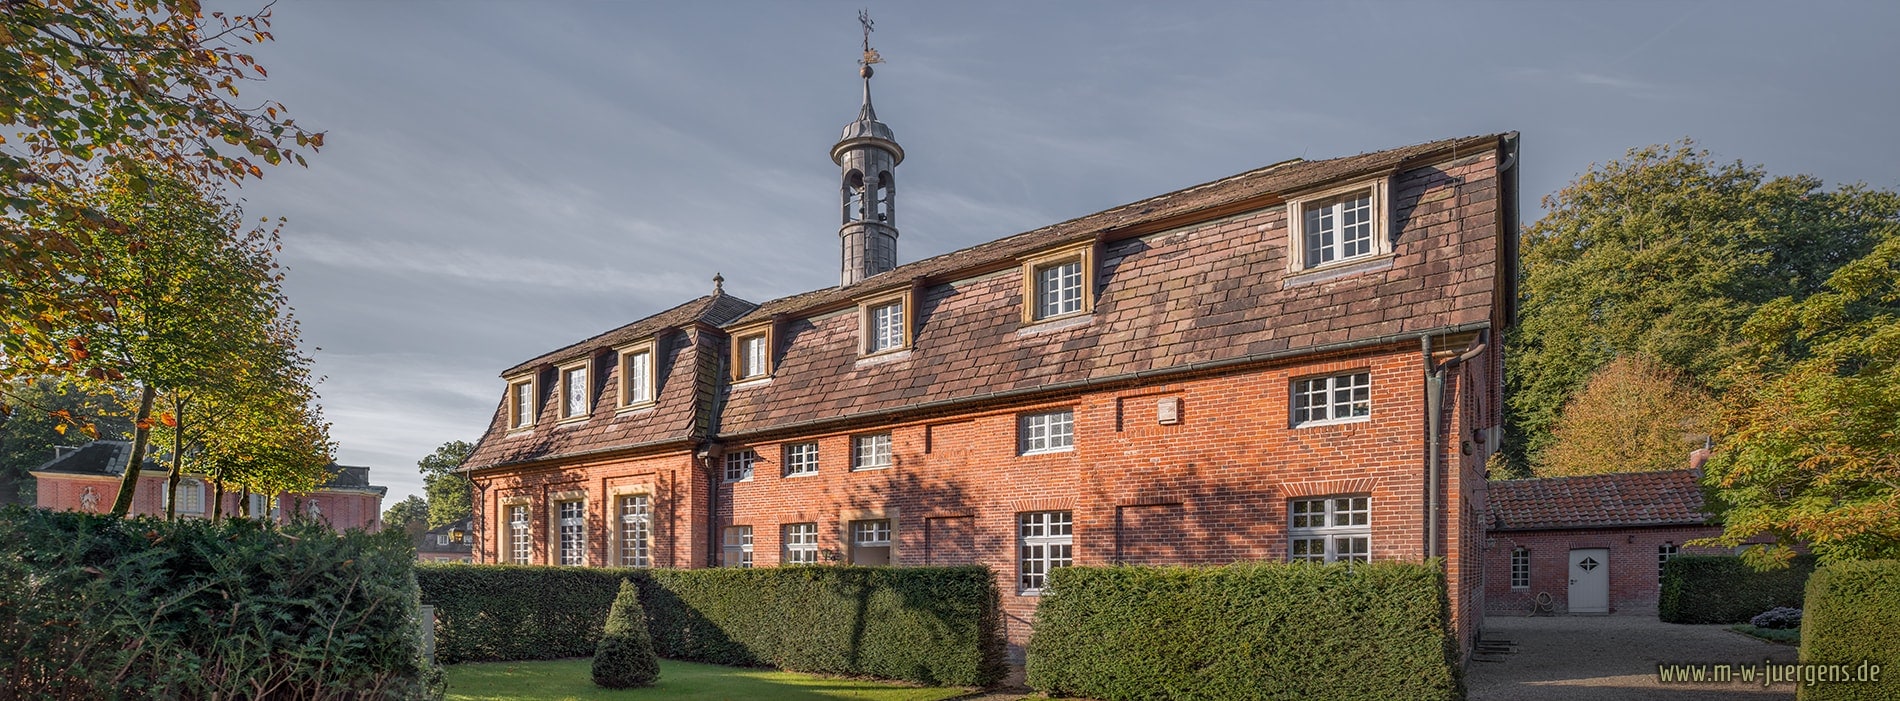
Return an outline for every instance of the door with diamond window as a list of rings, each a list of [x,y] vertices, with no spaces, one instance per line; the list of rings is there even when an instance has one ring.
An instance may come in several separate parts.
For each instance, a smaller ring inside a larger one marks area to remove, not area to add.
[[[1568,612],[1573,613],[1608,613],[1609,583],[1609,550],[1600,549],[1573,549],[1569,554],[1568,587]]]

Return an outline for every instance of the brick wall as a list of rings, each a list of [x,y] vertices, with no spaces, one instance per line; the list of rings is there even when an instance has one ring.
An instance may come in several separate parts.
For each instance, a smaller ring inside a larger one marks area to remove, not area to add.
[[[1726,554],[1727,549],[1683,547],[1686,541],[1718,535],[1722,528],[1713,526],[1664,527],[1492,532],[1486,540],[1484,590],[1485,612],[1500,615],[1530,615],[1538,594],[1549,593],[1552,613],[1567,613],[1569,554],[1572,549],[1608,548],[1610,556],[1610,580],[1609,603],[1612,614],[1655,615],[1659,591],[1658,548],[1666,543],[1676,545],[1681,553]],[[1510,587],[1510,561],[1513,548],[1527,548],[1530,558],[1530,587],[1520,589]]]
[[[348,492],[319,492],[312,494],[284,494],[279,497],[280,510],[278,522],[287,522],[293,513],[301,513],[309,502],[317,502],[324,520],[338,530],[351,528],[380,529],[381,497],[370,493]],[[83,510],[86,489],[90,487],[97,497],[95,513],[109,512],[118,493],[120,482],[119,477],[59,476],[38,476],[38,507],[60,510]],[[145,470],[141,475],[130,513],[137,515],[163,515],[165,491],[168,485],[166,473]],[[227,493],[223,498],[223,516],[238,516],[244,495]],[[203,513],[182,515],[208,517],[213,514],[215,494],[207,483]]]

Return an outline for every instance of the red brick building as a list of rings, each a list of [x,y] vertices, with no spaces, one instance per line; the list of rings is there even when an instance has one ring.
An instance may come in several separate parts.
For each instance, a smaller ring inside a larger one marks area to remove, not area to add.
[[[1493,614],[1572,613],[1656,614],[1662,563],[1677,553],[1724,554],[1726,549],[1688,547],[1687,541],[1718,535],[1722,529],[1704,512],[1699,470],[1683,470],[1502,481],[1490,483],[1484,571],[1486,611]]]
[[[380,505],[387,488],[369,484],[368,467],[330,465],[331,477],[314,492],[268,495],[224,493],[221,514],[235,517],[248,505],[251,515],[283,523],[300,514],[324,521],[337,529],[362,528],[373,531],[380,529]],[[76,448],[63,448],[48,462],[30,471],[37,485],[37,505],[41,508],[98,512],[109,511],[117,497],[131,444],[123,441],[101,440]],[[165,515],[169,472],[148,458],[141,470],[130,513],[136,515]],[[175,515],[188,518],[209,518],[216,510],[217,495],[202,476],[186,475],[180,479]]]
[[[482,562],[669,567],[772,566],[788,563],[986,564],[996,572],[1013,643],[1025,641],[1046,570],[1070,564],[1446,558],[1458,623],[1468,640],[1482,612],[1483,462],[1498,445],[1502,337],[1514,315],[1517,135],[1456,138],[1332,160],[1293,160],[899,266],[893,170],[904,153],[870,107],[867,70],[864,108],[831,153],[842,170],[841,285],[756,304],[725,293],[716,277],[713,294],[526,361],[502,373],[507,389],[486,433],[464,467],[475,483],[476,558]]]

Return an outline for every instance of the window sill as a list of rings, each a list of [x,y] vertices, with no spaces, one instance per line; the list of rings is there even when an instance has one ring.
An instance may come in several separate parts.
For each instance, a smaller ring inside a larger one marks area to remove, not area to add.
[[[1290,427],[1296,430],[1300,429],[1319,428],[1331,426],[1338,426],[1362,423],[1368,423],[1371,419],[1369,415],[1364,417],[1356,417],[1345,419],[1334,419],[1310,421],[1294,424]]]
[[[1019,336],[1033,335],[1064,330],[1092,324],[1093,320],[1092,312],[1082,311],[1058,316],[1039,319],[1028,323],[1018,328],[1014,333]]]
[[[582,415],[580,416],[566,418],[559,420],[556,424],[557,427],[571,426],[587,422],[591,417],[591,415]]]
[[[734,484],[752,482],[754,477],[748,476],[744,478],[735,480],[727,479],[722,479],[722,484]]]
[[[657,401],[649,400],[632,404],[617,407],[615,411],[616,415],[630,414],[653,409],[657,407]]]
[[[1016,595],[1022,597],[1040,597],[1043,593],[1043,589],[1030,589],[1028,590],[1019,590]]]
[[[891,465],[879,465],[875,466],[854,467],[849,471],[854,472],[867,472],[891,469]]]
[[[899,348],[880,351],[875,353],[861,355],[855,363],[855,367],[859,368],[906,360],[911,357],[910,348]]]
[[[734,380],[730,386],[734,388],[748,387],[752,386],[769,384],[773,376],[769,374],[746,377]]]
[[[1291,272],[1282,280],[1282,289],[1310,285],[1368,272],[1390,269],[1394,264],[1395,254],[1388,252],[1357,257],[1340,261],[1333,261],[1322,265]]]
[[[820,474],[816,471],[811,471],[809,472],[805,472],[786,474],[782,476],[782,479],[790,479],[815,477]]]
[[[1044,449],[1019,452],[1019,456],[1026,457],[1057,454],[1071,453],[1075,450],[1073,446],[1068,447]]]
[[[529,427],[516,428],[508,429],[504,434],[504,438],[513,438],[531,435],[535,432],[531,426]]]

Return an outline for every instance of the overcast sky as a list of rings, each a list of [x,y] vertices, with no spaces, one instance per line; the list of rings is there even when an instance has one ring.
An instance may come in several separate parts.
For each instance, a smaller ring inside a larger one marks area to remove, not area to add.
[[[713,272],[724,272],[727,291],[756,302],[837,283],[837,170],[827,152],[859,107],[857,3],[360,2],[287,0],[275,7],[274,42],[254,49],[271,76],[243,96],[285,102],[299,122],[329,134],[308,168],[278,167],[242,191],[249,214],[287,217],[288,292],[325,381],[319,388],[344,463],[372,466],[373,482],[391,487],[386,505],[422,489],[414,463],[445,440],[478,440],[504,390],[498,372],[518,362],[709,292]],[[1885,188],[1899,188],[1900,3],[1705,3],[1220,3],[982,2],[873,4],[877,110],[908,153],[899,170],[900,262],[911,261],[1295,157],[1327,158],[1456,136],[1515,130],[1523,134],[1521,186],[1529,223],[1540,197],[1628,148],[1692,137],[1721,158]]]

